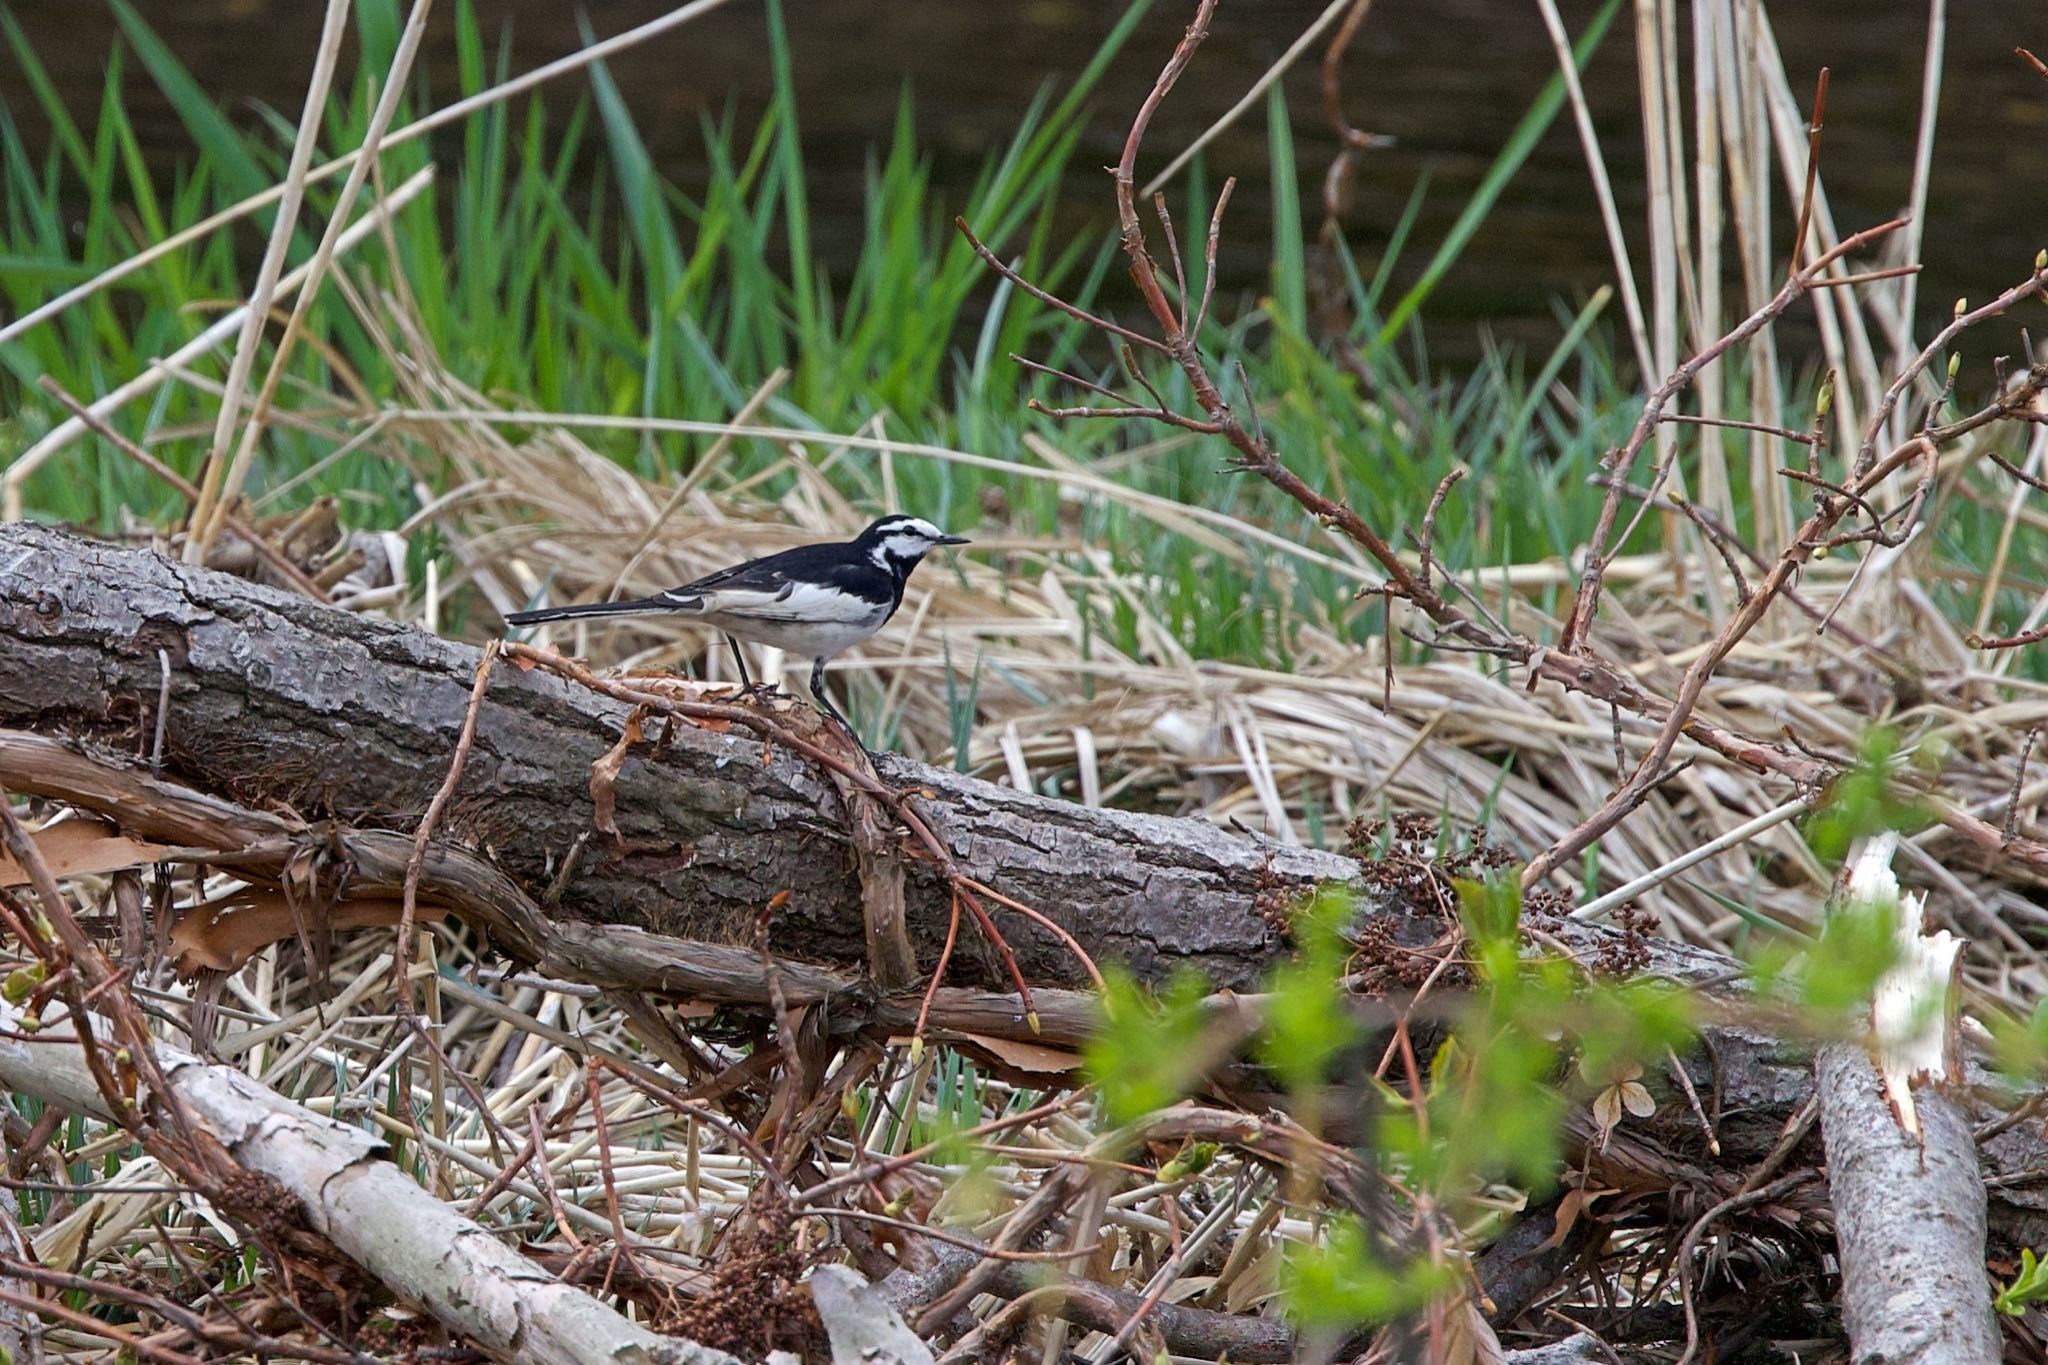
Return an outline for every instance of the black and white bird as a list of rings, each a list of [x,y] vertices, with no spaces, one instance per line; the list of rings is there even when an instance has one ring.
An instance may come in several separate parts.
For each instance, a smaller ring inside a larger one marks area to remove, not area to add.
[[[829,659],[874,635],[899,609],[908,577],[934,547],[967,544],[967,538],[948,534],[922,518],[893,513],[876,520],[851,542],[804,545],[732,566],[647,598],[513,612],[504,619],[518,628],[551,621],[610,616],[686,616],[723,631],[732,647],[747,691],[756,690],[737,641],[775,647],[812,661],[811,692],[821,707],[852,734],[854,730],[825,694],[824,671]]]

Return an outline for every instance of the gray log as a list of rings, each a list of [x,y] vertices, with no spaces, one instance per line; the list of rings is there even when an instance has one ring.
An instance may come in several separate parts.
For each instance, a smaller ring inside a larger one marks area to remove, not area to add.
[[[1869,1054],[1861,1045],[1834,1044],[1820,1050],[1815,1067],[1842,1270],[1842,1307],[1855,1365],[1995,1365],[2004,1356],[1985,1267],[1986,1204],[1972,1128],[1960,1110],[1938,1089],[1915,1089],[1922,1131],[1918,1142],[1897,1124]]]
[[[476,648],[326,607],[238,579],[29,524],[0,526],[0,724],[146,749],[162,681],[159,650],[171,661],[165,770],[253,805],[285,804],[304,816],[409,832],[447,772],[479,654]],[[561,860],[584,835],[588,844],[558,904],[567,916],[694,939],[748,945],[756,915],[781,891],[791,898],[773,926],[773,947],[790,956],[852,965],[866,958],[859,886],[838,794],[806,760],[743,735],[679,726],[658,757],[649,742],[627,759],[615,783],[617,840],[592,833],[590,769],[620,735],[629,708],[548,675],[499,664],[443,835],[478,848],[541,900]],[[1096,959],[1156,980],[1185,965],[1234,990],[1254,986],[1285,945],[1256,902],[1261,890],[1357,876],[1355,863],[1332,854],[1244,841],[1203,821],[1085,808],[891,757],[881,767],[887,780],[927,789],[936,830],[971,875],[1062,923]],[[1008,911],[994,910],[1033,984],[1085,985],[1085,975],[1057,940]],[[912,940],[928,968],[943,936],[949,901],[927,867],[913,863],[908,894]],[[1723,966],[1712,955],[1660,949],[1659,966],[1690,976]],[[1432,910],[1409,926],[1417,940],[1443,927]],[[1607,931],[1569,927],[1572,942],[1596,943]]]
[[[98,737],[132,753],[147,747],[162,679],[159,648],[172,663],[166,773],[255,806],[284,802],[302,815],[409,834],[447,770],[479,651],[222,575],[31,525],[0,525],[0,722],[55,736]],[[555,909],[563,918],[748,946],[755,915],[780,890],[793,893],[772,931],[782,955],[857,969],[867,956],[853,856],[837,794],[804,760],[746,737],[681,727],[659,757],[645,744],[623,765],[615,789],[620,841],[591,833],[590,765],[616,742],[628,708],[552,677],[500,663],[444,836],[475,847],[543,904],[561,856],[585,833],[592,836]],[[899,759],[884,759],[885,776],[935,793],[926,808],[969,873],[1062,922],[1100,963],[1119,962],[1151,980],[1184,963],[1237,990],[1254,986],[1285,946],[1255,900],[1272,882],[1358,878],[1351,859],[1237,839],[1206,822],[1082,808]],[[1809,1051],[1753,1029],[1712,1028],[1713,1060],[1691,1062],[1701,1093],[1723,1097],[1718,1136],[1731,1160],[1752,1160],[1768,1148],[1785,1116],[1811,1093]],[[993,908],[1034,986],[1084,984],[1067,951],[1012,913]],[[946,902],[927,871],[913,863],[908,890],[914,944],[928,969],[944,930]],[[1733,980],[1735,964],[1718,955],[1652,939],[1648,970],[1683,981]],[[2038,1165],[2048,1147],[2023,1127],[1990,1144],[2002,1170]],[[1408,943],[1427,941],[1445,928],[1435,912],[1382,903]],[[1569,921],[1551,931],[1589,957],[1614,940],[1605,927]],[[2048,1199],[2022,1187],[1999,1192],[2047,1239]],[[1669,1136],[1682,1145],[1693,1126],[1681,1102],[1670,1109]]]

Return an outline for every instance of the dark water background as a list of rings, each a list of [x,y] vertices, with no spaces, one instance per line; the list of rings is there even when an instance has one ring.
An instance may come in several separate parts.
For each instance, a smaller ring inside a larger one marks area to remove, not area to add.
[[[901,91],[909,87],[939,193],[957,196],[1046,82],[1071,80],[1097,48],[1123,7],[1089,0],[947,3],[936,0],[788,0],[787,8],[817,247],[842,271],[860,243],[863,177],[871,149],[887,143]],[[1346,108],[1353,123],[1396,140],[1368,157],[1345,227],[1369,269],[1422,174],[1431,188],[1396,284],[1418,272],[1555,65],[1534,0],[1377,0],[1345,65]],[[2048,0],[1953,0],[1920,298],[1925,318],[1941,318],[1959,294],[1980,300],[2021,279],[2048,238],[2048,84],[2012,55],[2015,45],[2048,54]],[[1506,341],[1547,347],[1559,333],[1552,300],[1583,298],[1613,275],[1568,109],[1536,151],[1425,311],[1433,357],[1456,364],[1477,354],[1482,330]],[[1824,161],[1838,222],[1847,230],[1892,216],[1907,201],[1928,7],[1919,0],[1778,0],[1771,17],[1803,108],[1819,66],[1833,68]],[[665,175],[689,189],[705,176],[698,116],[736,104],[744,117],[762,109],[771,87],[764,12],[753,0],[736,3],[613,60],[612,68]],[[314,0],[136,0],[138,10],[238,119],[265,103],[295,120],[324,8]],[[1160,166],[1230,105],[1321,9],[1321,0],[1223,0],[1208,45],[1154,124],[1140,176]],[[1127,122],[1194,6],[1158,0],[1096,95],[1065,205],[1077,234],[1109,224],[1108,178],[1093,169],[1115,160]],[[1645,288],[1642,163],[1631,18],[1626,5],[1585,79]],[[0,0],[20,22],[81,118],[91,119],[117,27],[98,0]],[[1242,177],[1224,264],[1227,285],[1257,289],[1268,257],[1269,187],[1264,112],[1255,111],[1209,151],[1211,173]],[[556,0],[474,0],[488,35],[509,27],[515,71],[579,47],[576,7]],[[1318,44],[1287,77],[1309,225],[1320,222],[1320,176],[1334,149],[1317,90]],[[190,152],[174,115],[138,64],[129,62],[126,96],[152,164],[168,167]],[[453,0],[441,0],[422,64],[436,105],[457,96]],[[612,34],[671,8],[660,0],[598,0],[583,7],[598,34]],[[39,149],[46,133],[7,53],[0,51],[0,93]],[[563,114],[587,86],[577,75],[547,87],[550,104]],[[1566,25],[1579,33],[1597,6],[1565,0]],[[1778,236],[1790,240],[1789,213],[1779,208]]]

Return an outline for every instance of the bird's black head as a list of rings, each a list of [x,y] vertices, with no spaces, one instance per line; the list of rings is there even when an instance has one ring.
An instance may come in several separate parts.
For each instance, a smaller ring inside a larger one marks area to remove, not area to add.
[[[891,514],[874,521],[852,543],[876,564],[903,579],[929,551],[937,546],[967,544],[968,538],[947,534],[925,519],[899,514]]]

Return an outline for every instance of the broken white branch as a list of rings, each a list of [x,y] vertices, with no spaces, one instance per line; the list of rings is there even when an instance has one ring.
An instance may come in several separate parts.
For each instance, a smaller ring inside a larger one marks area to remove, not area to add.
[[[886,1295],[847,1266],[829,1265],[817,1268],[809,1282],[811,1295],[832,1346],[832,1365],[932,1365],[934,1358],[930,1348],[912,1332]]]
[[[1849,900],[1891,912],[1896,959],[1873,989],[1871,1021],[1879,1071],[1900,1127],[1916,1137],[1922,1133],[1911,1086],[1918,1081],[1948,1082],[1962,1079],[1957,1025],[1957,976],[1964,941],[1946,930],[1923,933],[1925,896],[1903,893],[1890,864],[1898,841],[1895,833],[1871,840],[1851,872]]]
[[[739,1365],[735,1358],[695,1343],[659,1336],[537,1266],[423,1189],[382,1156],[382,1144],[366,1132],[304,1109],[231,1067],[210,1065],[180,1050],[159,1045],[159,1063],[190,1116],[245,1167],[275,1180],[298,1201],[304,1221],[378,1279],[499,1359],[550,1365]],[[68,1026],[58,1025],[33,1044],[20,1039],[18,1012],[0,1004],[0,1087],[32,1095],[66,1110],[110,1117],[78,1048],[62,1044]]]
[[[1815,1065],[1842,1272],[1842,1307],[1855,1361],[1892,1365],[1996,1365],[2003,1354],[1984,1263],[1986,1208],[1971,1126],[1949,1096],[1930,1088],[1920,1096],[1921,1135],[1917,1141],[1898,1125],[1866,1049],[1857,1043],[1823,1048]]]

